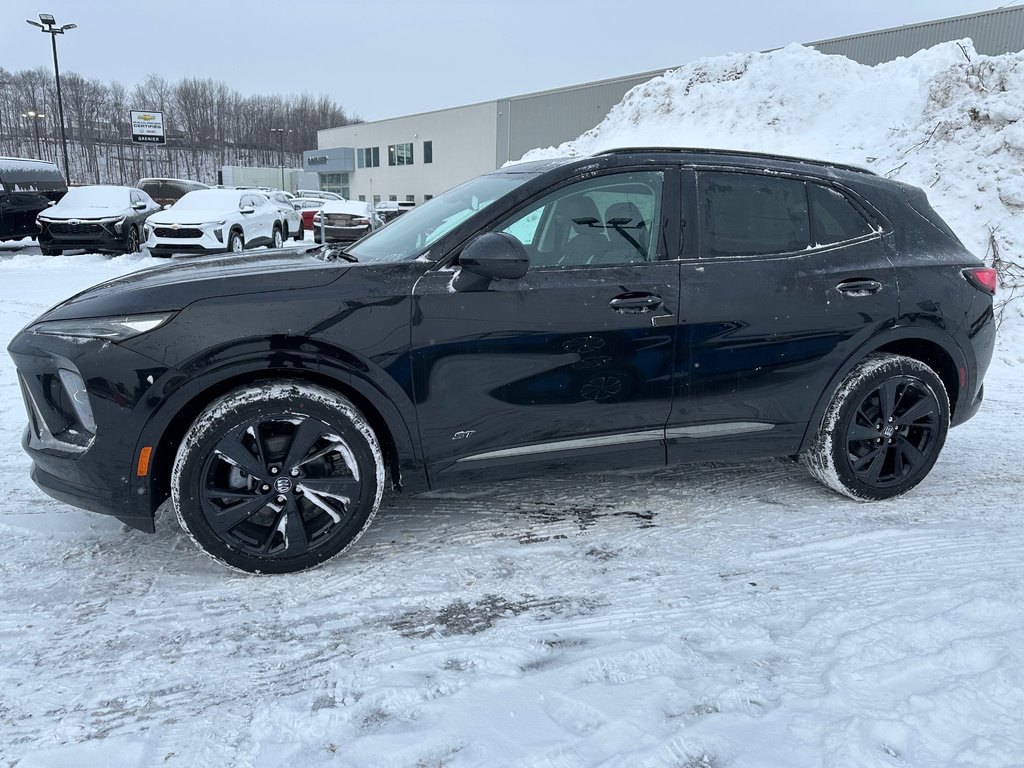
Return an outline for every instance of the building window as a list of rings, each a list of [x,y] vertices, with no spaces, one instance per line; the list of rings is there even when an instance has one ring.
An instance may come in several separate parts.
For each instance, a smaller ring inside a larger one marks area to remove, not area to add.
[[[375,167],[379,167],[380,163],[379,147],[369,147],[365,148],[357,148],[356,152],[357,156],[357,168]]]
[[[388,199],[392,202],[397,202],[397,195],[389,195]]]
[[[327,173],[325,174],[319,174],[319,186],[320,190],[334,192],[339,194],[348,200],[349,194],[349,173]]]
[[[423,160],[424,164],[428,164],[432,163],[432,141],[423,141]]]
[[[414,161],[413,152],[413,143],[403,143],[405,144],[389,145],[388,150],[388,162],[389,166],[393,166],[412,165]]]
[[[405,196],[405,200],[408,202],[415,202],[415,196],[410,194]]]
[[[424,202],[431,200],[433,197],[433,195],[429,194],[425,194],[424,197]]]
[[[375,205],[381,202],[381,195],[377,194],[373,196],[373,201],[374,205]]]
[[[358,197],[359,201],[364,202],[366,202],[366,196],[364,195],[359,195]]]

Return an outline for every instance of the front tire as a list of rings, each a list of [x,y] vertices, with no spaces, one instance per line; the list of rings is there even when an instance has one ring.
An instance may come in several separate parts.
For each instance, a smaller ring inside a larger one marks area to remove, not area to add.
[[[919,484],[932,469],[941,451],[949,428],[950,410],[948,395],[938,375],[923,362],[900,355],[881,353],[870,355],[850,372],[836,391],[820,425],[811,448],[802,458],[813,477],[837,492],[858,500],[871,501],[893,498],[906,493]]]
[[[41,253],[44,256],[58,256],[62,255],[63,251],[61,249],[57,249],[42,247],[40,247]]]
[[[384,466],[378,440],[364,417],[349,400],[325,388],[298,382],[271,381],[235,390],[214,402],[198,417],[182,441],[175,459],[171,481],[172,500],[180,525],[206,553],[227,566],[251,573],[288,573],[315,567],[344,551],[360,537],[378,510],[384,485]]]
[[[233,231],[230,235],[229,240],[229,251],[233,253],[240,253],[245,249],[244,238],[241,233],[237,231]]]
[[[130,227],[126,237],[125,246],[125,253],[128,254],[139,252],[140,240],[138,230],[134,226]]]

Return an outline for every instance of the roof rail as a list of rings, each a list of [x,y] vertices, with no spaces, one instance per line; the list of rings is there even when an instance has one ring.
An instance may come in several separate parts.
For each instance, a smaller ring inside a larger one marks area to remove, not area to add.
[[[744,150],[680,147],[624,147],[597,152],[594,156],[636,153],[669,152],[702,155],[733,156],[810,164],[872,175],[877,175],[874,171],[860,166],[830,161]]]

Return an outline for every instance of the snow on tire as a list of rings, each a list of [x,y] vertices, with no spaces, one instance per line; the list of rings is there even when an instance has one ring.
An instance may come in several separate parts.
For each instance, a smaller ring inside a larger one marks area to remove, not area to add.
[[[836,391],[825,413],[811,447],[801,458],[812,475],[828,487],[851,498],[867,501],[888,499],[904,494],[921,482],[931,470],[943,446],[949,425],[950,409],[947,393],[939,377],[930,367],[915,359],[895,354],[877,353],[867,357],[847,375]]]
[[[375,516],[383,493],[385,470],[378,439],[360,411],[346,398],[323,387],[299,382],[270,381],[238,388],[215,401],[201,413],[183,438],[175,459],[171,483],[172,500],[180,524],[200,548],[224,565],[251,573],[284,573],[310,569],[341,553],[357,541]]]

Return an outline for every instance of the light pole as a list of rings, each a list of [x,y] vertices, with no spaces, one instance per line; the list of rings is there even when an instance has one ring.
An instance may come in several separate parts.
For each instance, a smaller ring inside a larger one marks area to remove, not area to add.
[[[291,133],[293,129],[286,129],[282,127],[270,128],[271,133],[276,133],[279,137],[279,154],[281,181],[281,188],[283,191],[285,186],[284,179],[284,138],[286,133]]]
[[[43,32],[51,35],[58,107],[63,153],[66,182],[70,183],[70,171],[62,100],[56,42],[56,35],[78,27],[74,24],[68,24],[58,27],[53,16],[49,14],[39,14],[39,22],[26,20],[29,24],[39,28]]]
[[[22,113],[22,117],[30,120],[33,126],[34,133],[37,159],[42,159],[41,150],[39,131],[39,120],[46,118],[45,114],[35,112],[34,110],[29,110],[25,113]]]

